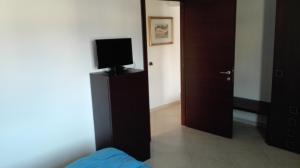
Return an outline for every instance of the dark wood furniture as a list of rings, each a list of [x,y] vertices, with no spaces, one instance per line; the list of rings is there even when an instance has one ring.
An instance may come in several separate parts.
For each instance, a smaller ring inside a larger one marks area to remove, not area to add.
[[[255,113],[261,115],[263,115],[267,117],[270,110],[270,106],[271,104],[269,102],[253,100],[251,99],[242,98],[238,97],[234,97],[233,101],[234,103],[234,108],[240,110],[246,111],[251,113]]]
[[[275,49],[274,63],[273,80],[271,111],[269,117],[267,135],[267,142],[272,145],[290,150],[296,152],[300,153],[300,79],[300,24],[299,20],[300,12],[299,8],[300,4],[300,0],[277,0],[277,15]]]
[[[146,75],[144,71],[138,70],[130,69],[118,75],[102,72],[94,73],[90,74],[91,82],[94,116],[94,120],[96,141],[96,146],[97,150],[107,147],[114,147],[124,151],[130,155],[141,161],[144,161],[150,158],[150,119],[148,91]]]

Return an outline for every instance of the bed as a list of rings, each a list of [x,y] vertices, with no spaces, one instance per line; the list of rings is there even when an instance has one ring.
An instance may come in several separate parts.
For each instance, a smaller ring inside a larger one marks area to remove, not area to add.
[[[141,162],[140,162],[136,160],[135,159],[124,152],[114,148],[105,148],[95,153],[80,159],[69,165],[65,168],[152,168]]]

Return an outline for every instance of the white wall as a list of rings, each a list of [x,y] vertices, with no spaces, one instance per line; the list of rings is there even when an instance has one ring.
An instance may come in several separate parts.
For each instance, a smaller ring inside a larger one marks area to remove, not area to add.
[[[269,102],[271,101],[272,79],[273,58],[274,50],[275,27],[276,9],[276,0],[237,0],[237,23],[236,44],[235,67],[234,96],[244,98]],[[258,120],[258,115],[236,110],[234,112],[234,119],[241,122],[252,123],[263,122]]]
[[[138,68],[142,68],[142,40],[140,10],[140,0],[25,0],[0,0],[0,124],[0,168],[51,168],[62,167],[68,162],[95,150],[95,145],[89,73],[95,70],[92,48],[92,41],[97,38],[126,37],[133,37],[134,58]]]
[[[146,4],[147,16],[170,16],[174,18],[174,44],[170,45],[153,46],[149,46],[149,38],[148,41],[148,61],[154,63],[154,65],[149,67],[149,79],[150,101],[150,107],[153,108],[157,107],[176,101],[180,100],[180,43],[180,6],[178,2],[165,2],[157,0],[146,0]]]
[[[270,101],[271,97],[272,77],[273,57],[275,29],[276,0],[237,0],[237,23],[236,44],[235,67],[235,79],[234,94],[235,96],[249,99],[266,101]]]

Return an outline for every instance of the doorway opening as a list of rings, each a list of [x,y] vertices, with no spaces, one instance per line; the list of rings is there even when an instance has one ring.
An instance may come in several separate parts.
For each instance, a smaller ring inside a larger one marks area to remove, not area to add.
[[[148,61],[148,70],[149,88],[150,106],[153,112],[171,105],[178,104],[180,103],[181,81],[181,72],[180,68],[181,64],[180,59],[181,48],[180,39],[180,2],[171,2],[152,0],[146,0],[147,28],[147,39]],[[160,35],[160,31],[166,31],[166,35],[162,36]],[[166,25],[165,30],[161,30],[164,25]]]
[[[234,108],[233,117],[235,121],[248,124],[255,126],[265,125],[266,120],[265,117],[270,100],[271,92],[272,66],[274,38],[275,20],[276,2],[268,0],[256,0],[252,1],[246,0],[237,0],[236,23],[235,66],[233,67],[234,71]],[[147,53],[148,57],[147,65],[149,80],[150,106],[153,112],[164,109],[171,106],[177,106],[180,111],[180,96],[183,89],[181,84],[185,81],[180,81],[182,72],[182,63],[180,58],[182,50],[181,39],[182,36],[180,28],[181,20],[180,16],[181,8],[180,2],[172,1],[145,0],[145,5],[147,21],[144,21],[147,28]],[[150,17],[173,17],[174,37],[172,44],[151,46],[151,34]],[[181,118],[176,122],[185,121],[185,116],[181,114]]]
[[[148,19],[145,22],[147,29],[147,44],[149,87],[149,93],[151,113],[151,121],[161,119],[163,118],[159,115],[155,115],[160,111],[164,111],[163,115],[165,119],[172,118],[175,120],[165,120],[165,122],[176,122],[176,125],[180,125],[181,107],[180,109],[181,101],[181,54],[180,11],[180,2],[169,1],[145,0],[146,18]],[[152,135],[156,135],[166,131],[167,129],[162,130],[154,126],[157,125],[152,122]],[[172,109],[173,113],[168,109]]]

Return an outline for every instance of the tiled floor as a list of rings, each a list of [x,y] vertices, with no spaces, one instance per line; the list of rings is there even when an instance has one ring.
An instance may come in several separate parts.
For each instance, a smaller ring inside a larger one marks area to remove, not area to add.
[[[277,148],[271,147],[265,144],[262,137],[258,132],[255,127],[236,123],[234,125],[234,139],[228,139],[191,129],[180,125],[180,105],[171,106],[173,107],[151,113],[152,137],[152,142],[151,146],[152,158],[146,162],[154,167],[152,168],[300,168],[300,155],[288,152]]]

